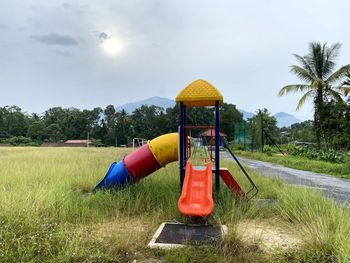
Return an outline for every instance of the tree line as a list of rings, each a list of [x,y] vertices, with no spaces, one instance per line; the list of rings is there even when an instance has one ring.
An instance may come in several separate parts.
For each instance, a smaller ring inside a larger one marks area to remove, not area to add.
[[[178,131],[178,119],[179,111],[177,106],[165,109],[154,105],[150,106],[144,105],[136,109],[130,114],[123,110],[117,112],[113,105],[109,105],[103,109],[99,107],[90,110],[85,109],[54,107],[47,110],[42,114],[27,114],[19,106],[8,106],[0,107],[0,142],[13,142],[13,144],[22,144],[37,145],[43,142],[59,142],[71,139],[85,139],[89,138],[95,143],[100,145],[111,146],[129,145],[134,137],[138,137],[150,139],[165,133]],[[229,140],[233,140],[234,127],[234,123],[242,121],[243,115],[237,110],[235,105],[226,103],[220,109],[220,117],[221,131],[227,134]],[[188,124],[195,125],[214,125],[214,108],[188,108]],[[199,131],[194,131],[193,135],[197,135]]]
[[[148,106],[144,105],[129,114],[124,110],[116,111],[114,105],[109,105],[104,109],[98,107],[91,110],[71,108],[54,107],[47,110],[42,114],[28,114],[24,112],[17,106],[10,106],[0,107],[0,142],[9,142],[15,145],[39,145],[43,142],[59,142],[71,139],[85,139],[89,137],[92,142],[97,145],[113,146],[128,145],[132,142],[132,138],[137,137],[151,139],[162,134],[178,130],[178,107],[164,109],[156,106]],[[242,128],[237,128],[237,124],[243,124],[248,127],[244,134],[251,139],[251,147],[259,151],[263,145],[284,144],[297,141],[317,144],[312,120],[294,124],[289,127],[278,128],[276,120],[267,109],[259,109],[251,119],[243,120],[242,114],[236,109],[235,105],[225,103],[220,110],[220,121],[221,131],[225,133],[229,141],[238,140],[233,136],[243,136]],[[342,149],[350,149],[350,99],[345,102],[336,102],[332,100],[324,104],[322,115],[325,121],[321,123],[327,148]],[[214,125],[214,108],[189,108],[188,113],[188,125]],[[200,130],[193,130],[191,136],[197,136]],[[239,129],[241,134],[235,133],[235,129]]]

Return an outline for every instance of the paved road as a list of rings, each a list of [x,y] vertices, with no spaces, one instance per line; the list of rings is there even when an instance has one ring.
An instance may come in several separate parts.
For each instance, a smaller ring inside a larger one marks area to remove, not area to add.
[[[327,195],[332,197],[342,202],[347,202],[350,206],[350,180],[346,179],[342,179],[323,174],[289,168],[276,164],[239,157],[237,158],[246,166],[252,169],[259,171],[262,175],[278,177],[286,181],[291,184],[298,185],[306,186],[312,188],[319,189]],[[228,155],[223,157],[232,160],[232,157]]]

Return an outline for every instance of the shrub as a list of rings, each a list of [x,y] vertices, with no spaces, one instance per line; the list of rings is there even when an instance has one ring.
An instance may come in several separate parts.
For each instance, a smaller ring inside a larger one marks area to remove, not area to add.
[[[106,145],[104,144],[103,143],[101,139],[91,139],[91,144],[90,142],[89,146],[96,147],[103,147]]]
[[[7,138],[0,138],[0,143],[9,143],[9,139]]]
[[[231,142],[230,144],[230,148],[237,151],[244,151],[245,149],[244,145],[242,144],[235,143]]]
[[[263,152],[269,156],[273,156],[272,155],[274,152],[273,146],[272,148],[270,145],[265,145],[263,149]]]
[[[41,144],[38,142],[34,141],[33,142],[31,138],[20,136],[16,137],[13,137],[9,139],[9,143],[14,146],[38,146]]]
[[[317,150],[313,148],[305,146],[298,146],[293,144],[289,144],[286,148],[288,154],[295,156],[300,156],[305,157],[311,159],[325,161],[336,163],[344,163],[348,161],[350,161],[350,155],[347,153],[342,152],[331,149],[327,149]]]

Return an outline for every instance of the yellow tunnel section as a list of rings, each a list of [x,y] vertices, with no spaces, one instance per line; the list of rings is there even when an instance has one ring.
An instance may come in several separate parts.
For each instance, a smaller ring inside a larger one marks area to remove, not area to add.
[[[148,144],[151,151],[153,155],[159,164],[164,167],[167,164],[176,161],[178,161],[178,153],[179,137],[178,133],[168,133],[155,138],[155,139],[150,140]]]

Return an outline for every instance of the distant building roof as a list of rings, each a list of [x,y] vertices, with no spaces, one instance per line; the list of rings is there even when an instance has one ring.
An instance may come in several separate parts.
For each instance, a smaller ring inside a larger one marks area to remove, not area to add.
[[[215,130],[213,129],[208,129],[208,130],[203,132],[199,134],[199,136],[204,137],[215,137]],[[226,137],[227,135],[221,132],[219,132],[221,138],[222,137]]]
[[[63,143],[70,144],[85,144],[83,143],[88,144],[92,142],[89,140],[68,140]]]

